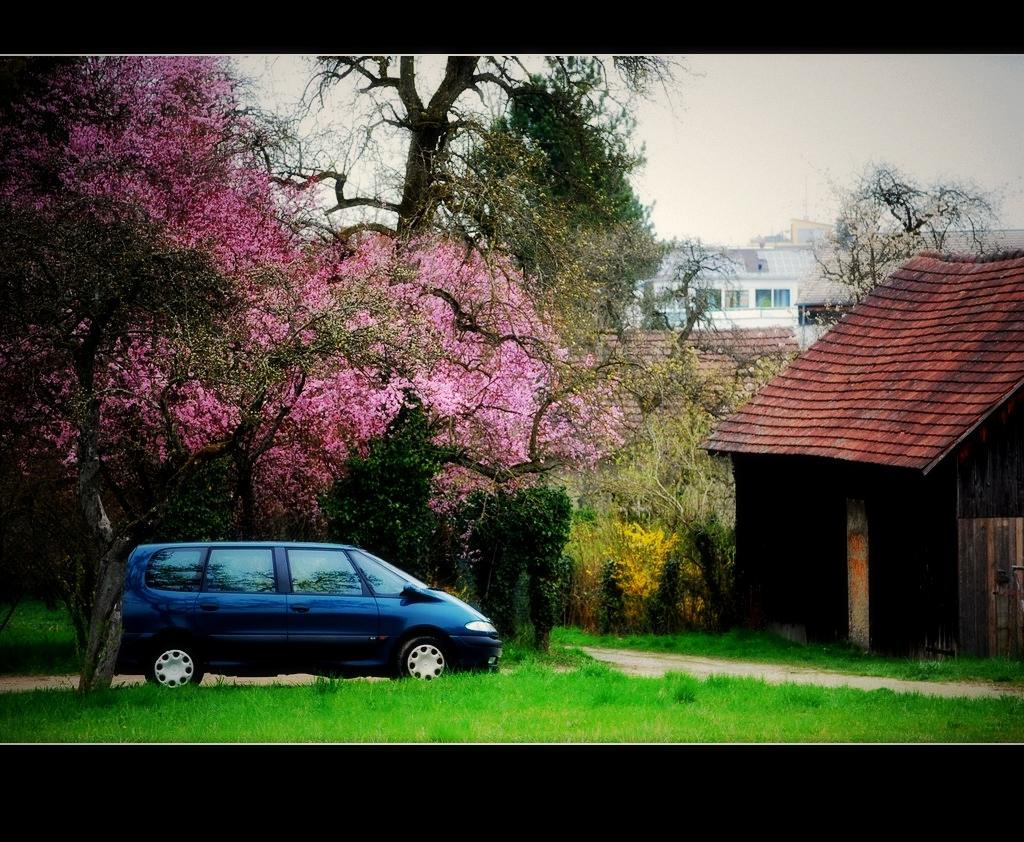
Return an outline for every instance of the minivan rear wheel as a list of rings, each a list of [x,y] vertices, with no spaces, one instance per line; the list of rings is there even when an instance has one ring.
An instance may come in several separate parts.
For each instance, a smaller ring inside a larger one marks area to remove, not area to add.
[[[171,688],[183,686],[187,684],[200,684],[204,675],[204,670],[193,646],[161,646],[155,650],[150,660],[146,677],[148,681]]]
[[[448,662],[444,648],[436,638],[430,637],[418,637],[410,640],[402,646],[398,659],[399,673],[400,677],[410,677],[428,681],[439,677],[449,669]]]

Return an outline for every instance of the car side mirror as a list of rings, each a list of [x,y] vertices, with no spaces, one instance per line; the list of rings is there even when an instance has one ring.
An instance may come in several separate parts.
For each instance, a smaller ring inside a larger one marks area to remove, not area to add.
[[[401,592],[401,597],[411,602],[435,602],[440,601],[438,597],[428,591],[428,590],[412,584],[408,582]]]

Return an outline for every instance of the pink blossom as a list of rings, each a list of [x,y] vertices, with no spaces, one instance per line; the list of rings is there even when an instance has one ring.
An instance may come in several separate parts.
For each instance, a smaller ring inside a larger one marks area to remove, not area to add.
[[[292,220],[309,209],[315,192],[275,185],[246,149],[247,118],[240,117],[225,60],[214,57],[124,57],[86,58],[54,70],[44,95],[17,108],[17,119],[0,126],[0,200],[42,210],[60,201],[64,191],[134,205],[181,247],[203,250],[233,286],[236,302],[217,327],[232,356],[219,375],[183,340],[153,335],[141,321],[103,359],[97,385],[102,401],[102,452],[110,467],[126,475],[140,458],[157,470],[181,447],[189,454],[215,443],[271,434],[270,447],[256,454],[254,489],[263,515],[303,509],[316,518],[317,498],[344,470],[344,461],[385,431],[410,392],[424,403],[439,441],[493,472],[536,460],[591,464],[617,441],[615,412],[594,415],[601,396],[566,387],[564,370],[572,357],[535,307],[521,272],[505,260],[481,255],[453,242],[426,238],[405,244],[384,236],[366,236],[350,250],[302,238]],[[0,348],[5,359],[29,351],[52,361],[54,402],[39,410],[41,438],[72,460],[77,435],[72,420],[73,376],[67,360],[27,338]],[[443,508],[484,481],[479,474],[451,466],[438,478],[436,507]],[[342,329],[362,351],[358,364],[347,353],[314,351],[325,331]],[[259,380],[267,361],[286,350],[300,358],[305,348],[316,360],[282,369],[270,383]]]

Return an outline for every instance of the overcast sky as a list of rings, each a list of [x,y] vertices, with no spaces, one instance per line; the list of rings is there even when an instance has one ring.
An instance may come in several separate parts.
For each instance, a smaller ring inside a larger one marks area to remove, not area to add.
[[[1000,194],[1003,227],[1024,229],[1024,56],[916,55],[696,55],[683,58],[690,72],[680,75],[670,97],[663,94],[639,107],[636,142],[646,147],[647,164],[634,183],[643,202],[654,205],[652,218],[660,238],[694,236],[716,244],[740,245],[757,235],[787,230],[792,216],[830,222],[836,213],[835,187],[848,186],[870,161],[887,161],[924,182],[954,178]],[[300,94],[305,72],[297,56],[268,61],[266,56],[240,59],[242,71],[257,77],[267,100],[282,103]]]

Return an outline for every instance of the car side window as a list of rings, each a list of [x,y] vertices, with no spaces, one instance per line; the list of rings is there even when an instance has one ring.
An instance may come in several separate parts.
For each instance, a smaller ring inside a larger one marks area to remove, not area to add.
[[[401,578],[359,550],[348,550],[349,554],[363,573],[376,596],[399,596],[408,582]]]
[[[292,592],[298,594],[326,594],[352,596],[363,596],[362,585],[356,572],[349,560],[341,550],[301,550],[289,549],[287,552],[292,582]]]
[[[204,590],[215,592],[263,593],[271,593],[276,591],[272,549],[267,548],[242,548],[238,549],[212,549],[207,567]]]
[[[151,555],[146,571],[146,586],[153,589],[186,592],[198,591],[202,580],[204,550],[200,548],[191,548],[187,549],[169,549],[159,550]]]

